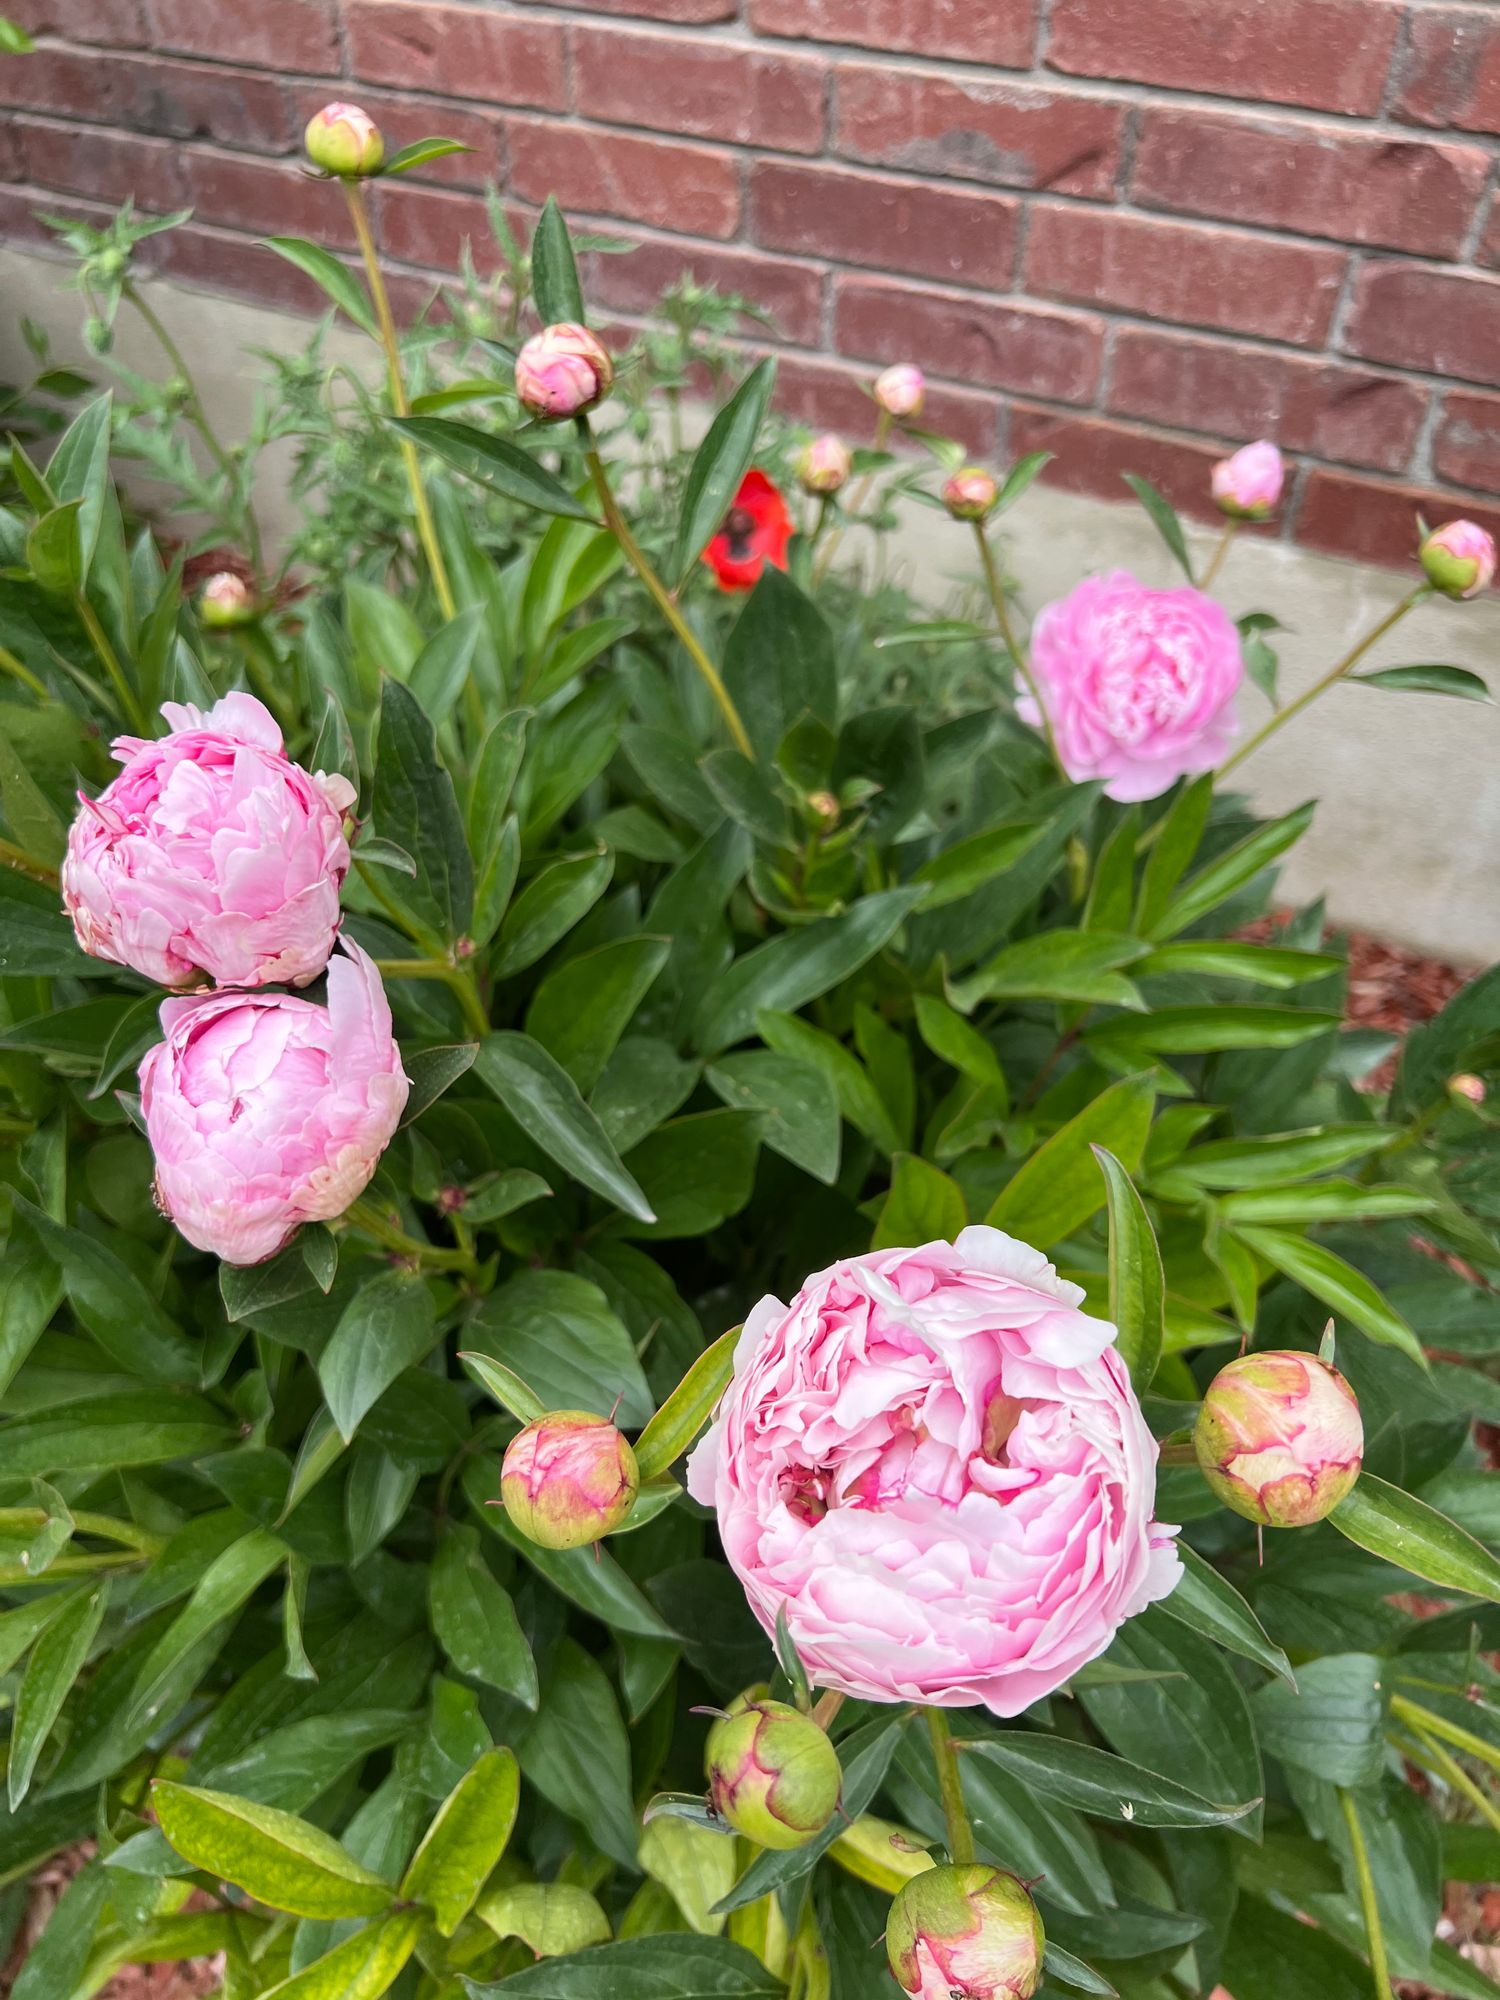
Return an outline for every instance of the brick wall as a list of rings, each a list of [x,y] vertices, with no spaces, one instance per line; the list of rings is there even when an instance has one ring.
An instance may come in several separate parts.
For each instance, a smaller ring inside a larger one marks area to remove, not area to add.
[[[1298,459],[1294,503],[1280,531],[1332,552],[1399,561],[1411,549],[1413,505],[1500,522],[1500,10],[1489,0],[607,0],[450,5],[448,0],[4,0],[40,38],[35,56],[0,60],[0,233],[32,240],[31,210],[134,196],[143,209],[193,207],[196,219],[160,252],[170,274],[270,300],[304,304],[296,273],[253,243],[258,232],[302,233],[348,248],[340,202],[294,169],[301,124],[329,96],[357,97],[383,122],[392,146],[435,130],[476,149],[378,193],[383,249],[412,279],[452,270],[462,239],[486,240],[478,188],[496,178],[523,213],[554,190],[572,215],[629,240],[631,254],[596,259],[592,295],[627,323],[683,268],[754,298],[774,314],[787,408],[866,435],[871,408],[858,389],[876,363],[916,358],[935,381],[932,416],[988,457],[1050,446],[1060,482],[1114,497],[1121,469],[1140,469],[1193,509],[1222,444],[1269,434]]]

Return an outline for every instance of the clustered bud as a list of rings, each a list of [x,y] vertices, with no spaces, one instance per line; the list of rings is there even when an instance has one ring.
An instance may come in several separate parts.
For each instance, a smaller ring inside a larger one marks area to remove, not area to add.
[[[225,630],[243,626],[253,621],[256,614],[255,596],[249,584],[234,571],[223,571],[210,576],[204,584],[199,597],[198,609],[201,622],[210,629]]]
[[[582,415],[606,398],[614,382],[614,366],[608,351],[589,329],[573,323],[559,323],[547,327],[526,341],[516,358],[515,377],[517,395],[523,406],[542,421],[557,421]]]
[[[966,466],[954,473],[945,484],[942,493],[943,502],[954,519],[965,521],[979,521],[984,519],[993,508],[998,497],[998,487],[994,477],[980,467]]]
[[[1246,1354],[1219,1371],[1205,1397],[1194,1432],[1195,1453],[1209,1486],[1227,1507],[1260,1525],[1285,1528],[1311,1525],[1325,1518],[1352,1489],[1361,1470],[1364,1440],[1359,1405],[1348,1383],[1333,1366],[1311,1355],[1291,1350]]]
[[[1420,560],[1429,582],[1440,592],[1456,600],[1476,597],[1489,587],[1496,573],[1497,555],[1495,542],[1488,532],[1473,522],[1457,520],[1445,524],[1430,533],[1421,545]]]
[[[716,1812],[732,1828],[765,1848],[784,1851],[798,1848],[819,1834],[828,1824],[838,1806],[842,1780],[839,1759],[825,1731],[808,1716],[781,1702],[744,1696],[709,1732],[706,1755],[710,1800]]]
[[[1285,477],[1285,467],[1281,453],[1274,444],[1264,440],[1249,444],[1214,466],[1211,477],[1212,496],[1222,512],[1232,519],[1264,521],[1274,513],[1281,499]]]
[[[924,407],[926,390],[925,378],[920,368],[910,364],[898,364],[884,370],[875,381],[873,394],[878,405],[889,417],[902,420],[919,415]]]
[[[620,1527],[631,1513],[640,1488],[640,1478],[635,1456],[628,1442],[609,1420],[577,1410],[550,1413],[525,1427],[509,1445],[502,1464],[502,1500],[510,1520],[523,1535],[541,1547],[561,1551],[593,1544]]]
[[[914,1876],[897,1895],[889,1916],[885,1940],[891,1968],[902,1990],[920,2000],[1030,2000],[1041,1980],[1045,1940],[1042,1923],[1030,1894],[1015,1876],[986,1864],[940,1866]]]
[[[305,148],[311,163],[326,174],[343,179],[363,179],[379,174],[385,159],[384,141],[378,127],[365,111],[351,104],[333,103],[314,114],[305,131]]]
[[[836,434],[828,433],[817,438],[805,448],[798,460],[798,477],[804,491],[815,497],[829,497],[837,493],[848,482],[852,469],[852,459],[848,448]]]

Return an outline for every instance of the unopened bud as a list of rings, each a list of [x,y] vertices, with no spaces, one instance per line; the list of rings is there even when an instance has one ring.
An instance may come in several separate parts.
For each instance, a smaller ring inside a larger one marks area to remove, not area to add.
[[[1282,455],[1274,444],[1263,440],[1246,446],[1214,466],[1211,477],[1212,495],[1220,510],[1230,518],[1260,521],[1268,519],[1279,505],[1285,481],[1285,468]]]
[[[1456,599],[1474,598],[1488,588],[1495,576],[1497,559],[1495,542],[1488,532],[1473,522],[1458,520],[1447,523],[1430,533],[1421,546],[1420,561],[1429,581],[1443,594]]]
[[[618,1529],[629,1516],[639,1491],[640,1476],[631,1445],[609,1421],[584,1411],[553,1412],[527,1425],[509,1445],[502,1466],[502,1500],[510,1520],[523,1535],[541,1547],[558,1550],[587,1546]]]
[[[1245,1354],[1220,1371],[1207,1392],[1195,1427],[1194,1446],[1203,1475],[1218,1498],[1233,1511],[1262,1525],[1286,1528],[1311,1525],[1325,1518],[1353,1487],[1361,1470],[1364,1436],[1358,1403],[1346,1379],[1331,1364],[1295,1350]]]
[[[808,811],[816,823],[820,832],[832,832],[838,825],[842,815],[841,801],[832,791],[822,790],[810,794],[806,801]]]
[[[604,346],[586,327],[570,323],[551,325],[527,340],[517,356],[515,371],[516,392],[523,406],[542,420],[555,421],[582,415],[607,397],[614,381],[613,361]]]
[[[837,493],[848,481],[852,468],[851,454],[839,436],[829,433],[821,436],[808,445],[799,458],[797,467],[799,480],[805,492],[813,496],[826,497]]]
[[[384,138],[373,120],[358,106],[334,102],[315,114],[305,130],[305,149],[312,164],[326,174],[343,179],[367,178],[379,173],[385,158]]]
[[[798,1848],[824,1830],[838,1807],[842,1778],[838,1757],[826,1733],[808,1716],[781,1702],[745,1697],[710,1730],[707,1743],[707,1768],[712,1806],[728,1825],[765,1848],[784,1851]]]
[[[981,468],[967,466],[954,473],[944,485],[942,496],[945,505],[953,518],[963,521],[979,521],[985,518],[993,508],[998,497],[998,486],[993,476]]]
[[[225,630],[241,627],[251,622],[256,614],[256,599],[250,585],[234,571],[223,571],[210,576],[204,584],[199,596],[198,610],[201,623],[210,629]]]
[[[919,415],[924,407],[926,390],[925,378],[920,368],[910,364],[899,364],[888,368],[879,375],[874,385],[874,396],[879,407],[889,415],[899,420]]]
[[[1450,1077],[1448,1087],[1451,1094],[1474,1105],[1480,1105],[1485,1102],[1487,1095],[1487,1087],[1481,1078],[1471,1073],[1461,1073]]]
[[[885,1935],[889,1962],[900,1987],[919,2000],[1030,2000],[1041,1980],[1045,1942],[1042,1922],[1030,1894],[1016,1876],[982,1863],[937,1867],[918,1874],[900,1890],[891,1908]]]

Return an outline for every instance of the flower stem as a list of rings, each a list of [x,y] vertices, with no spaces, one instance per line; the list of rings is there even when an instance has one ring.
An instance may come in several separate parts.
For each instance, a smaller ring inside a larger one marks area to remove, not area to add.
[[[1480,1737],[1449,1721],[1443,1716],[1399,1695],[1392,1695],[1390,1706],[1392,1717],[1405,1726],[1424,1736],[1438,1738],[1484,1763],[1496,1771],[1500,1771],[1500,1751]]]
[[[586,419],[578,420],[585,447],[586,460],[600,503],[606,525],[711,691],[737,749],[748,758],[753,758],[753,747],[741,717],[721,677],[686,620],[675,598],[667,589],[633,535],[620,510],[602,460],[594,444]]]
[[[1414,1759],[1419,1758],[1425,1768],[1448,1784],[1451,1789],[1467,1800],[1496,1833],[1500,1833],[1500,1811],[1493,1801],[1443,1745],[1434,1738],[1413,1728],[1413,1745],[1405,1746]]]
[[[1210,590],[1230,552],[1240,525],[1237,519],[1230,517],[1226,523],[1206,569],[1196,586],[1204,592]]]
[[[89,636],[95,652],[106,671],[117,693],[125,720],[143,735],[149,733],[149,720],[138,696],[127,680],[117,654],[102,624],[84,592],[80,589],[75,595],[75,607],[79,618]]]
[[[842,1692],[835,1690],[826,1690],[819,1698],[812,1711],[812,1718],[825,1733],[829,1730],[844,1706],[846,1697]]]
[[[1389,1966],[1373,1873],[1355,1801],[1348,1790],[1340,1788],[1339,1796],[1353,1855],[1368,1946],[1372,1980],[1378,2000],[1393,2000]]]
[[[0,644],[0,669],[19,680],[42,700],[50,698],[45,683],[7,648]]]
[[[398,338],[387,291],[376,250],[363,181],[348,177],[342,181],[354,225],[379,330],[379,338],[386,360],[391,404],[396,417],[405,417],[411,413],[403,376]],[[438,540],[415,444],[403,434],[400,443],[419,533],[433,583],[445,619],[453,619],[457,609]]]
[[[375,961],[382,978],[429,980],[447,984],[454,993],[464,1013],[467,1025],[481,1038],[490,1032],[490,1021],[473,981],[462,969],[441,958],[431,957],[416,959],[383,959]]]
[[[957,1865],[969,1864],[976,1860],[974,1838],[964,1798],[959,1763],[944,1711],[928,1707],[926,1717],[945,1821],[950,1860]]]
[[[1221,780],[1247,759],[1282,727],[1338,682],[1419,603],[1431,594],[1432,586],[1424,581],[1407,595],[1324,676],[1295,700],[1277,712],[1220,767],[1218,775]]]
[[[1010,615],[1003,584],[983,522],[975,521],[973,527],[980,554],[987,587],[1002,637],[1016,664],[1037,707],[1049,752],[1058,771],[1067,782],[1068,776],[1058,751],[1049,713],[1041,695],[1027,652],[1017,637]]]
[[[844,530],[840,525],[824,544],[820,558],[814,566],[812,579],[815,586],[825,578],[842,541]],[[857,521],[868,499],[877,469],[871,466],[850,498],[846,512],[846,519],[851,522]],[[881,408],[878,418],[874,443],[875,452],[884,452],[888,447],[893,420],[889,412]],[[818,535],[822,535],[822,520],[820,516]]]
[[[360,1198],[350,1205],[344,1217],[346,1223],[361,1230],[398,1254],[412,1258],[434,1270],[458,1270],[473,1274],[477,1267],[471,1255],[461,1251],[440,1249],[411,1236],[394,1224],[370,1201]]]

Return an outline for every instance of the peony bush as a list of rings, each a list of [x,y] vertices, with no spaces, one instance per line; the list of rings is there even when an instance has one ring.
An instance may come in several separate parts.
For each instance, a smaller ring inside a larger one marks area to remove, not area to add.
[[[1159,577],[1104,570],[1045,607],[1007,574],[1003,528],[1043,461],[987,469],[926,430],[916,362],[872,381],[870,440],[801,436],[771,414],[774,364],[746,352],[744,305],[681,288],[630,352],[591,316],[562,214],[398,333],[367,220],[368,184],[452,149],[431,139],[393,151],[358,107],[331,106],[308,127],[309,159],[354,216],[362,276],[303,241],[275,243],[381,351],[379,396],[308,354],[279,360],[250,445],[230,453],[192,384],[45,374],[22,398],[0,506],[0,1219],[0,1652],[9,1728],[0,1870],[12,1886],[82,1842],[80,1869],[15,1983],[16,2000],[85,2000],[123,1964],[213,1957],[230,2000],[594,2000],[1025,2000],[1039,1992],[1159,1999],[1497,1991],[1441,1911],[1499,1871],[1500,1526],[1477,1424],[1499,1422],[1500,1159],[1490,1104],[1500,1057],[1500,971],[1483,974],[1405,1044],[1343,1025],[1345,959],[1319,908],[1280,913],[1274,874],[1314,809],[1260,821],[1227,780],[1334,683],[1478,699],[1484,683],[1454,667],[1365,663],[1417,601],[1486,587],[1495,550],[1472,523],[1416,529],[1410,590],[1303,695],[1278,705],[1273,612],[1232,620],[1213,591],[1241,530],[1276,511],[1284,466],[1261,440],[1214,475],[1225,532],[1201,565],[1162,495],[1131,482],[1163,535]],[[887,580],[902,502],[945,510],[975,578],[938,617]],[[104,230],[67,223],[103,370],[115,315],[142,307],[129,211]],[[255,518],[254,459],[273,434],[297,438],[305,518],[278,567]],[[136,461],[165,481],[171,513],[145,518],[115,474]],[[683,442],[682,397],[707,385],[717,407],[700,445]]]

